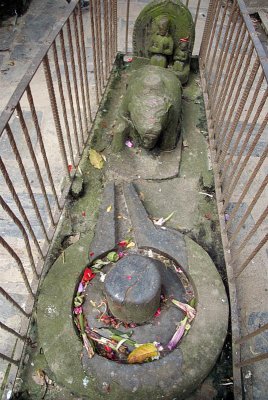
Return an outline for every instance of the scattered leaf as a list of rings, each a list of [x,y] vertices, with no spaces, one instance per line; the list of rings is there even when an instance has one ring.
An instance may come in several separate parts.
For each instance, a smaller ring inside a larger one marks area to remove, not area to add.
[[[102,169],[104,165],[104,161],[102,155],[95,150],[94,149],[90,149],[89,152],[89,158],[90,162],[94,168],[98,169]]]
[[[143,192],[140,192],[139,195],[140,200],[143,201],[144,201],[145,197]]]
[[[129,364],[139,363],[143,363],[145,361],[149,361],[150,359],[154,359],[155,357],[159,357],[159,353],[157,347],[152,343],[147,343],[141,345],[130,353],[127,360]]]
[[[112,205],[111,205],[109,206],[108,206],[106,211],[109,212],[111,212],[112,208]]]
[[[101,154],[102,157],[105,162],[107,162],[107,159],[105,155],[103,154]]]
[[[45,377],[46,375],[44,371],[40,369],[37,369],[33,375],[32,374],[32,378],[36,384],[42,386],[46,384],[46,380]]]
[[[126,248],[131,248],[135,247],[135,242],[131,241],[127,244]]]
[[[76,296],[74,299],[74,306],[77,307],[81,306],[84,302],[84,296],[82,295],[80,296]]]
[[[115,252],[110,252],[109,254],[108,252],[107,258],[109,261],[114,262],[118,261],[119,257],[117,253]]]

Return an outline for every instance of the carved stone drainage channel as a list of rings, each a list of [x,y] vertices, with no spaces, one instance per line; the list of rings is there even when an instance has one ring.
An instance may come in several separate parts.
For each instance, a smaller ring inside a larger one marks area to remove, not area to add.
[[[109,398],[114,399],[184,399],[199,385],[212,369],[222,348],[226,335],[228,323],[228,302],[223,284],[215,266],[206,252],[190,238],[174,230],[155,226],[148,216],[133,184],[120,184],[116,186],[110,182],[105,189],[100,213],[93,240],[86,251],[91,257],[90,265],[94,265],[94,260],[101,259],[118,247],[118,243],[130,232],[134,247],[125,250],[124,257],[112,265],[107,263],[102,269],[102,276],[106,275],[103,283],[99,273],[86,287],[86,299],[83,305],[83,311],[90,328],[94,328],[96,332],[105,331],[103,320],[99,317],[101,312],[108,313],[106,303],[98,309],[104,299],[108,301],[110,315],[118,321],[122,319],[136,322],[129,325],[120,324],[119,331],[126,332],[133,330],[132,340],[138,343],[159,342],[163,350],[177,329],[177,325],[184,317],[183,312],[171,302],[172,297],[184,303],[196,297],[196,315],[188,333],[172,351],[160,351],[160,357],[154,361],[137,364],[120,363],[96,353],[91,359],[84,347],[81,363],[78,349],[82,347],[74,325],[71,329],[73,300],[64,286],[64,281],[73,286],[73,295],[76,296],[81,277],[77,272],[62,281],[59,276],[65,273],[56,262],[44,281],[38,304],[38,326],[40,343],[49,366],[55,376],[57,383],[66,387],[77,396],[93,399]],[[82,263],[81,254],[84,244],[78,242],[73,246],[76,250],[76,256],[67,262]],[[60,283],[55,284],[55,296],[51,299],[51,286],[57,275]],[[117,214],[125,215],[122,219],[115,218]],[[85,268],[81,263],[81,272]]]

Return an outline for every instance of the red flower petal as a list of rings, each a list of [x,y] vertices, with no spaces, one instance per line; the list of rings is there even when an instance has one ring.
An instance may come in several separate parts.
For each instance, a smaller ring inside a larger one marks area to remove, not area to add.
[[[128,277],[127,275],[127,279],[130,280],[133,278],[129,275]]]
[[[128,241],[124,240],[121,241],[117,244],[121,247],[126,247],[128,245]]]
[[[86,268],[84,271],[83,277],[82,280],[83,283],[91,281],[95,276],[95,275],[90,268]]]
[[[156,317],[160,316],[161,312],[161,308],[159,307],[156,312],[155,311],[154,317]]]
[[[91,258],[92,257],[94,256],[94,252],[90,252],[89,254]]]
[[[69,172],[71,172],[73,168],[74,167],[70,164],[69,163],[68,168]]]
[[[82,211],[82,216],[85,217],[86,216],[86,212],[84,211]]]

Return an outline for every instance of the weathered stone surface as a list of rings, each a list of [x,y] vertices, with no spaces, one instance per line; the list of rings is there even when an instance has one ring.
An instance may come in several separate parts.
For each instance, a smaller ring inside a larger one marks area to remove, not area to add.
[[[123,321],[128,322],[142,323],[148,321],[153,316],[160,304],[161,284],[161,276],[156,265],[152,259],[138,255],[133,254],[123,258],[108,272],[105,281],[105,293],[111,313]]]
[[[179,80],[173,72],[159,67],[150,65],[139,69],[133,73],[128,83],[128,87],[119,114],[119,118],[116,124],[117,128],[114,132],[113,145],[113,149],[116,153],[124,148],[126,139],[131,138],[136,143],[149,150],[157,146],[161,150],[170,150],[175,149],[180,130],[181,108],[181,85]]]
[[[74,178],[70,191],[72,196],[75,198],[82,196],[84,188],[84,184],[83,177],[80,175],[76,175]]]
[[[153,248],[167,255],[167,254],[178,263],[185,272],[187,272],[188,268],[187,254],[185,244],[185,239],[182,234],[174,230],[164,230],[160,228],[156,228],[148,218],[146,211],[143,207],[134,186],[132,184],[128,185],[125,185],[124,189],[125,197],[128,208],[135,230],[135,236],[138,247],[143,248]]]
[[[106,171],[106,175],[108,179],[113,179],[127,181],[127,182],[139,179],[154,180],[158,180],[156,181],[177,177],[179,173],[179,168],[181,156],[182,137],[180,137],[176,147],[173,151],[167,152],[149,153],[145,149],[133,147],[128,149],[126,145],[124,150],[119,153],[109,155],[108,167]]]

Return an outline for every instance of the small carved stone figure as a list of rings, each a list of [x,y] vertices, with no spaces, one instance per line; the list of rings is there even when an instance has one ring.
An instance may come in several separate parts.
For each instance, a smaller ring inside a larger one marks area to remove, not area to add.
[[[168,18],[164,16],[160,16],[159,18],[155,20],[156,30],[151,39],[151,46],[148,50],[152,53],[150,65],[154,65],[166,68],[168,64],[167,57],[172,55],[174,46],[173,39],[169,32],[170,22]]]
[[[181,38],[179,42],[179,44],[175,51],[173,59],[174,59],[173,69],[183,84],[185,84],[188,80],[190,70],[189,55],[190,54],[189,47],[189,38]]]
[[[146,149],[151,150],[156,146],[161,150],[173,150],[176,146],[180,130],[181,110],[181,84],[174,72],[157,66],[148,65],[139,69],[133,73],[129,81],[128,87],[122,103],[115,129],[112,147],[115,152],[121,151],[125,146],[126,139],[130,138],[137,144]]]

